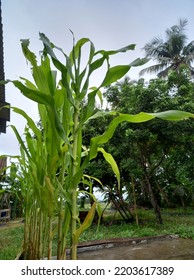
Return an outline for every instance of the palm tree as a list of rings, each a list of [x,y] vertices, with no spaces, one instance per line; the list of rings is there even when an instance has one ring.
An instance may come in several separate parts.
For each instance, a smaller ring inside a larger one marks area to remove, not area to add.
[[[151,42],[146,44],[143,49],[144,49],[147,58],[157,61],[157,64],[151,66],[144,69],[140,72],[140,76],[146,73],[154,73],[152,72],[158,73],[158,77],[166,77],[171,69],[179,72],[180,66],[183,65],[187,66],[190,72],[191,76],[194,76],[194,68],[192,67],[192,63],[194,59],[194,41],[192,41],[188,44],[186,44],[187,40],[187,37],[185,33],[185,28],[188,22],[187,19],[180,19],[178,25],[174,25],[169,29],[166,30],[166,41],[164,42],[162,38],[158,37],[153,38]]]

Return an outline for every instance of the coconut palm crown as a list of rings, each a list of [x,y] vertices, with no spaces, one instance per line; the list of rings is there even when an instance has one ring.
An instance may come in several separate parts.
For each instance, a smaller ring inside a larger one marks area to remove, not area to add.
[[[187,37],[185,33],[185,28],[188,22],[188,19],[180,19],[178,24],[173,26],[166,30],[166,41],[159,37],[154,37],[151,42],[146,44],[143,49],[145,52],[147,58],[152,59],[158,63],[144,69],[139,72],[140,76],[146,73],[157,73],[158,77],[166,77],[171,70],[179,71],[181,65],[187,66],[189,70],[192,77],[194,77],[194,68],[192,67],[192,63],[194,60],[194,40],[187,44]]]

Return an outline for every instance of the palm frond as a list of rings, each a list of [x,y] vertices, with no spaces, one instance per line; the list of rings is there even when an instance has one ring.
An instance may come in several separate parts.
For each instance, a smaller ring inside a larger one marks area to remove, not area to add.
[[[161,48],[163,48],[164,43],[162,39],[158,37],[154,37],[151,42],[146,44],[143,49],[145,51],[146,55],[146,57],[151,58],[158,57],[159,54],[161,50]]]
[[[178,24],[179,28],[179,32],[181,33],[185,31],[185,27],[186,27],[188,23],[188,19],[184,18],[185,19],[180,18],[179,21],[179,26]]]
[[[165,67],[167,66],[161,63],[159,64],[153,65],[143,69],[139,72],[139,76],[143,76],[144,74],[148,73],[152,74],[150,73],[155,73],[163,71],[164,67]]]
[[[164,78],[167,77],[170,70],[172,70],[172,65],[170,65],[170,66],[166,68],[162,71],[161,71],[156,75],[160,78]]]
[[[168,39],[172,37],[174,35],[181,35],[179,36],[183,35],[186,39],[185,30],[185,28],[188,23],[188,20],[186,19],[179,19],[179,23],[178,24],[171,27],[167,29],[166,30],[167,42],[168,40]]]
[[[182,54],[187,56],[188,55],[194,55],[194,40],[192,41],[183,48]]]

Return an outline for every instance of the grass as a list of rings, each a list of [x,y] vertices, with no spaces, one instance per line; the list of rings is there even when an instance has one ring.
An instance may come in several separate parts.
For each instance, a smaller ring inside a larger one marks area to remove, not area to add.
[[[100,225],[98,231],[96,225],[91,226],[90,228],[81,235],[80,242],[96,240],[112,238],[130,237],[134,237],[155,236],[169,234],[178,234],[182,238],[190,238],[194,240],[194,209],[190,208],[181,208],[177,209],[166,209],[162,210],[162,214],[164,223],[161,225],[155,223],[155,216],[152,210],[139,210],[139,216],[140,224],[131,223],[127,224],[121,221],[119,224],[108,225],[108,223],[105,225]],[[15,259],[15,258],[22,243],[23,233],[23,224],[19,223],[17,227],[0,227],[0,259],[3,260]],[[56,245],[56,241],[54,238],[53,250],[55,255]],[[107,214],[106,221],[110,220],[110,215]],[[117,219],[119,219],[119,215],[117,215]],[[110,209],[108,213],[110,214]]]
[[[0,260],[8,260],[15,259],[15,258],[17,255],[22,243],[23,233],[23,225],[21,225],[16,227],[4,228],[0,227]]]
[[[155,223],[155,216],[153,211],[149,210],[143,211],[139,211],[140,224],[138,226],[134,223],[129,224],[123,223],[117,225],[107,226],[101,225],[99,230],[97,232],[95,226],[92,226],[88,231],[83,233],[80,241],[86,241],[99,239],[103,239],[125,237],[133,237],[154,236],[170,234],[178,234],[182,238],[190,238],[194,240],[194,210],[190,208],[190,209],[173,209],[167,209],[162,211],[163,221],[164,221],[162,225]]]

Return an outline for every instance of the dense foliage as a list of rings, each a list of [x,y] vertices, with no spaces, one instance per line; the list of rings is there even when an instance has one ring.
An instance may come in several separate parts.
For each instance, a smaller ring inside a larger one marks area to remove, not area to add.
[[[135,188],[137,203],[142,206],[153,207],[156,213],[158,222],[162,222],[162,218],[160,214],[159,208],[169,206],[185,206],[193,203],[194,191],[193,184],[194,180],[193,165],[193,156],[194,124],[193,120],[186,120],[177,123],[165,122],[162,120],[152,120],[149,122],[137,125],[126,123],[122,123],[118,128],[106,148],[113,155],[117,162],[121,173],[121,184],[124,191],[127,191],[129,203],[133,204],[132,185],[132,180],[135,184]],[[107,88],[105,93],[110,109],[125,113],[134,114],[141,111],[148,112],[157,112],[172,109],[185,110],[193,113],[194,105],[193,101],[194,93],[194,86],[186,69],[183,67],[180,73],[171,72],[166,80],[157,78],[145,83],[143,79],[136,81],[132,81],[127,77],[122,81],[114,85]],[[116,184],[115,179],[102,161],[99,156],[97,160],[90,165],[90,169],[97,174],[101,174],[100,178],[104,184],[113,188]],[[86,128],[85,136],[95,133],[107,125],[108,119],[94,121]]]

